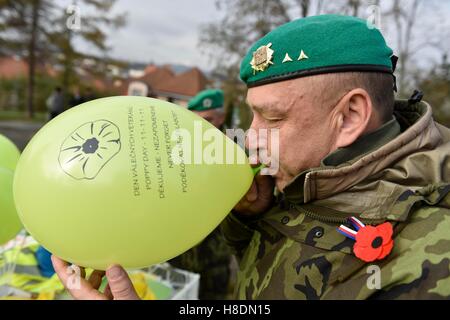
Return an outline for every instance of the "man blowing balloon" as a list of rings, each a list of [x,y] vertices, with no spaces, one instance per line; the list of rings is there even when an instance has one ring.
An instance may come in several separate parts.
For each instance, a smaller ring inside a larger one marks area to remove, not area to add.
[[[448,299],[450,252],[448,244],[450,240],[450,130],[434,122],[431,108],[417,93],[408,101],[394,101],[394,73],[396,59],[378,29],[359,19],[345,16],[325,15],[297,20],[279,27],[256,42],[244,58],[241,67],[241,78],[248,85],[247,101],[254,114],[252,129],[279,129],[279,171],[270,177],[258,175],[249,191],[222,225],[226,238],[240,259],[240,276],[237,285],[236,298],[248,299]],[[111,289],[105,294],[98,293],[96,280],[84,281],[81,289],[71,292],[77,298],[96,298],[135,299],[136,295],[126,273],[117,265],[106,271]],[[54,258],[55,268],[66,284],[65,263]],[[260,150],[268,147],[258,144]]]

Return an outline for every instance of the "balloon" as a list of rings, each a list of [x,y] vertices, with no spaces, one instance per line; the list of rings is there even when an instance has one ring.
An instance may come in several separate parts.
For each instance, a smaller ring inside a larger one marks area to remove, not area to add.
[[[3,244],[12,239],[22,228],[22,226],[16,211],[13,198],[13,179],[14,175],[12,171],[4,168],[0,168],[0,244]]]
[[[11,142],[8,138],[3,135],[0,134],[0,167],[3,167],[14,171],[20,156],[20,153],[18,149],[13,142]]]
[[[50,122],[38,132],[25,149],[17,166],[14,183],[14,196],[19,215],[25,227],[35,239],[53,254],[78,265],[104,270],[110,265],[117,263],[129,268],[139,268],[166,261],[182,253],[197,244],[216,228],[250,187],[253,179],[252,170],[242,149],[210,124],[186,109],[167,102],[149,98],[128,96],[98,99],[70,109]],[[213,163],[205,155],[217,156],[222,150],[235,152],[235,162]],[[204,157],[205,161],[193,159],[195,155]],[[246,161],[238,162],[239,157]]]

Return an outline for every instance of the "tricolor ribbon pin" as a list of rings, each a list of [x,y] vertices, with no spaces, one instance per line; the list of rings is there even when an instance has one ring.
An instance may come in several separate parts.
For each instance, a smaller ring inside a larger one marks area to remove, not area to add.
[[[348,222],[357,230],[354,230],[342,224],[338,229],[338,232],[355,241],[353,249],[355,256],[366,262],[371,262],[383,259],[391,253],[394,242],[392,238],[393,234],[393,228],[391,223],[387,222],[378,226],[367,226],[355,217],[348,218]]]

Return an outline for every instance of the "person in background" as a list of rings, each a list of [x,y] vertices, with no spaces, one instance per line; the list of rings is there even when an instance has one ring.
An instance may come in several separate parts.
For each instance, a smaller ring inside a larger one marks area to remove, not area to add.
[[[55,89],[46,102],[49,113],[49,120],[53,119],[64,111],[64,98],[61,87],[56,87]]]
[[[69,107],[71,108],[81,104],[85,102],[85,97],[82,96],[78,87],[76,87],[73,92],[73,94],[70,100]]]
[[[97,98],[94,93],[91,87],[88,87],[86,90],[86,94],[84,96],[84,101],[82,102],[87,102],[93,100],[95,100]]]

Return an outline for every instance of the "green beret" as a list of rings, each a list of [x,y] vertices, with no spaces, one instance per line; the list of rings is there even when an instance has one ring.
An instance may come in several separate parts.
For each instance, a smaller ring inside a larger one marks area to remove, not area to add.
[[[355,17],[335,15],[320,15],[299,19],[280,26],[269,33],[255,43],[244,58],[241,65],[240,74],[241,79],[250,87],[301,77],[327,73],[355,71],[393,73],[395,69],[396,58],[392,50],[387,45],[380,31],[366,21]]]
[[[224,95],[222,90],[214,89],[209,89],[200,92],[193,98],[188,102],[188,109],[192,111],[202,111],[220,108],[222,108],[224,103]]]

